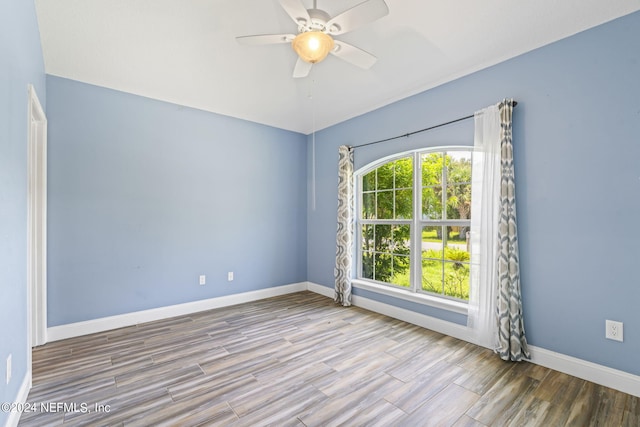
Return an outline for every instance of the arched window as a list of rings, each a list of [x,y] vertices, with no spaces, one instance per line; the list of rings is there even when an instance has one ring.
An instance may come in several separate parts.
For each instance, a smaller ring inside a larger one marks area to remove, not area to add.
[[[449,147],[407,153],[369,165],[356,173],[357,203],[357,278],[411,291],[467,302],[469,298],[470,258],[469,240],[471,221],[471,184],[472,152],[469,147]]]

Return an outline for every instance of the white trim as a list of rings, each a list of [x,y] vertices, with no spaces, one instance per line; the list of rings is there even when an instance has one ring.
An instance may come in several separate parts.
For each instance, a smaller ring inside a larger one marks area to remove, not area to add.
[[[48,336],[50,342],[119,328],[162,319],[194,313],[202,311],[234,305],[301,291],[307,290],[307,282],[301,282],[293,284],[280,286],[236,294],[229,295],[203,300],[129,313],[52,327],[48,328]]]
[[[459,339],[477,344],[473,339],[468,328],[465,326],[435,318],[430,316],[384,303],[369,299],[365,297],[353,295],[352,300],[353,305],[410,323]]]
[[[529,345],[532,358],[529,362],[542,366],[629,394],[640,397],[640,377],[629,373],[538,347]],[[354,295],[352,299],[353,305],[379,313],[469,342],[480,345],[474,341],[470,330],[466,327],[380,302],[363,297]],[[328,296],[334,291],[330,288],[309,282],[307,290]]]
[[[20,388],[16,397],[14,403],[23,404],[27,402],[28,395],[32,385],[32,375],[31,366],[29,366]],[[22,412],[15,410],[10,412],[5,425],[7,427],[15,427],[18,425]]]
[[[310,282],[307,282],[307,290],[333,299],[335,295],[335,289]]]
[[[45,344],[47,340],[47,291],[47,152],[47,120],[33,85],[28,84],[28,106],[27,117],[28,135],[27,146],[28,160],[27,171],[28,177],[27,199],[28,203],[27,218],[27,299],[28,343],[28,354],[33,346]],[[31,365],[30,355],[27,365]]]
[[[383,303],[362,296],[352,295],[352,304],[356,306],[401,320],[438,332],[469,342],[475,343],[470,335],[470,332],[467,327],[439,319],[409,310],[397,307],[389,304]],[[308,281],[307,290],[332,298],[334,294],[335,289],[309,282]]]
[[[468,304],[440,297],[431,296],[426,294],[413,292],[411,291],[380,284],[360,279],[353,279],[351,284],[355,287],[397,298],[429,306],[436,308],[453,312],[460,314],[467,315],[468,311]]]
[[[601,385],[615,389],[635,396],[640,397],[640,376],[635,375],[615,369],[542,348],[533,346],[529,346],[532,358],[530,362],[543,366]]]

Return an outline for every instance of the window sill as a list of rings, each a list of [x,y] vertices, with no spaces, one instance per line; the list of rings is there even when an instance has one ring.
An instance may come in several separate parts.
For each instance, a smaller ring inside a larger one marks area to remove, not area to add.
[[[360,279],[352,279],[352,286],[369,291],[389,296],[424,305],[465,315],[468,315],[468,304],[460,302],[418,293],[410,292],[403,289],[394,288]]]

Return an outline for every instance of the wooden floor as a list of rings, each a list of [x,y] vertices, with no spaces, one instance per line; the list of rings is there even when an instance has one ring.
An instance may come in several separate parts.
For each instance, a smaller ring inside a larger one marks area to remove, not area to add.
[[[179,425],[232,426],[375,426],[640,426],[640,399],[635,397],[529,363],[507,363],[486,349],[362,309],[338,307],[328,298],[309,292],[303,292],[47,344],[33,352],[33,387],[27,402],[52,405],[42,412],[23,413],[20,426],[60,425],[133,426]]]

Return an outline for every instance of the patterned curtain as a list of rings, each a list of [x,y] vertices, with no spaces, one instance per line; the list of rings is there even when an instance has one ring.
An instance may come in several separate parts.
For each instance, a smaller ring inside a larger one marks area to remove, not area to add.
[[[512,134],[512,122],[513,100],[505,100],[499,104],[500,116],[501,179],[500,184],[498,236],[498,256],[497,265],[498,287],[497,303],[498,327],[498,346],[495,351],[505,360],[519,361],[525,358],[530,358],[525,335],[523,320],[519,268],[519,260],[517,230]]]
[[[353,234],[354,208],[353,172],[354,168],[353,163],[353,149],[348,146],[339,146],[339,153],[338,176],[339,176],[338,191],[337,239],[335,278],[335,301],[345,306],[351,306],[351,281]]]

